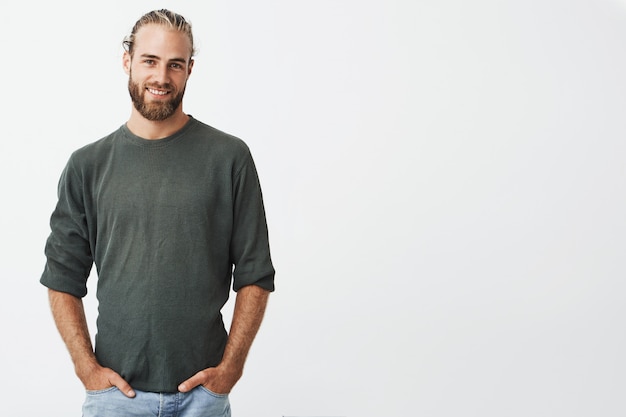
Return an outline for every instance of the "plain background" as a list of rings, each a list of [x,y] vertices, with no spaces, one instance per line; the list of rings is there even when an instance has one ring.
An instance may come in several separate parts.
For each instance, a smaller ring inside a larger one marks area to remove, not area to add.
[[[166,6],[186,16],[193,23],[199,52],[186,95],[185,110],[200,120],[245,139],[255,156],[265,196],[277,286],[242,379],[230,396],[235,417],[319,416],[623,416],[626,412],[625,256],[626,244],[625,152],[626,66],[626,2],[611,0],[420,0],[120,1],[94,3],[62,0],[54,2],[12,1],[2,9],[2,140],[0,144],[1,222],[0,303],[3,414],[13,416],[79,416],[84,394],[50,316],[45,288],[38,283],[44,264],[43,249],[61,171],[72,151],[111,132],[126,121],[131,109],[121,64],[121,42],[140,14]],[[92,290],[86,299],[90,323],[95,320],[97,304]]]

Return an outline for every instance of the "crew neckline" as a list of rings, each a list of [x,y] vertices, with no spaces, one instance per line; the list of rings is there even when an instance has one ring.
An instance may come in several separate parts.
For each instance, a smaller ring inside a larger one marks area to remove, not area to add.
[[[182,138],[195,122],[193,116],[188,114],[189,118],[187,122],[177,131],[171,135],[160,139],[145,139],[133,133],[128,127],[125,122],[121,127],[121,129],[124,134],[125,138],[129,140],[132,144],[144,147],[156,148],[168,146],[179,139]]]

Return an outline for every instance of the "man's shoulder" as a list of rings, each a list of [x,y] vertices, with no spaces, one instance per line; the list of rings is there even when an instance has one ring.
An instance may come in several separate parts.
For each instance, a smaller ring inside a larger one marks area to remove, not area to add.
[[[105,136],[84,145],[75,150],[72,154],[71,157],[72,160],[84,160],[99,156],[102,152],[106,152],[110,150],[117,137],[120,135],[122,129],[121,127],[110,133]]]
[[[224,151],[244,155],[250,152],[247,143],[241,138],[230,133],[228,133],[196,119],[194,119],[194,125],[193,134],[196,135],[201,140],[205,141],[212,146],[215,146]]]

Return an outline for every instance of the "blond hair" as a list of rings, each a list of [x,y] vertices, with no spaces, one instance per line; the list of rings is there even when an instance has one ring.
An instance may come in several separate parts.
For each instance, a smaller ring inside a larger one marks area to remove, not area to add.
[[[165,26],[173,30],[178,31],[187,35],[191,43],[191,57],[193,57],[195,53],[191,24],[181,15],[165,9],[151,11],[143,15],[134,25],[130,34],[126,36],[123,42],[123,47],[132,57],[133,53],[136,34],[141,27],[148,24],[157,24]]]

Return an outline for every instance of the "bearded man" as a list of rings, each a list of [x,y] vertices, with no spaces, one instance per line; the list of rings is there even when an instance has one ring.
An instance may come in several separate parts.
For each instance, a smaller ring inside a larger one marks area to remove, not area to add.
[[[53,317],[86,391],[83,416],[116,417],[170,415],[185,417],[231,416],[228,394],[242,375],[247,354],[261,324],[269,293],[274,290],[274,269],[271,261],[264,207],[257,173],[249,148],[243,141],[203,123],[182,111],[183,95],[194,64],[194,47],[191,25],[183,17],[168,10],[155,10],[141,16],[124,42],[123,67],[129,77],[128,88],[133,103],[129,120],[114,132],[73,152],[59,180],[58,202],[50,220],[51,232],[45,246],[46,264],[40,281],[48,290]],[[97,270],[98,327],[93,349],[82,300],[87,293],[87,280],[94,263]],[[230,331],[226,332],[220,311],[228,299],[231,286],[237,293]]]

